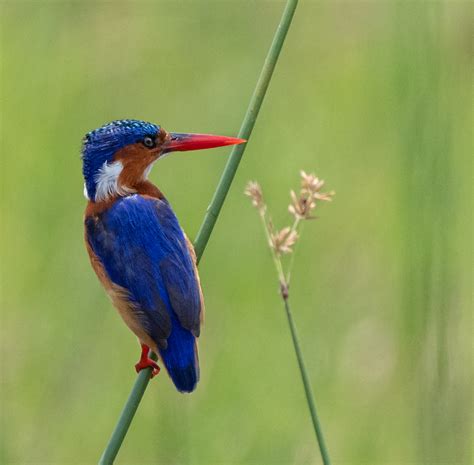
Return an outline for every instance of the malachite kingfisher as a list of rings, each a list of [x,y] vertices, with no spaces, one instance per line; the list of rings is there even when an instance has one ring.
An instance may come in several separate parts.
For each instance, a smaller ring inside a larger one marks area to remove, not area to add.
[[[164,365],[179,392],[190,392],[194,390],[199,379],[199,368],[197,340],[203,318],[204,304],[193,246],[181,228],[177,218],[163,194],[148,178],[152,166],[158,159],[171,152],[203,149],[244,143],[242,139],[215,135],[168,132],[158,125],[138,120],[116,120],[88,133],[83,140],[82,150],[84,193],[88,201],[85,213],[85,242],[93,269],[124,321],[138,338],[142,348],[140,360],[135,366],[137,372],[150,366],[154,377],[160,370],[158,364],[149,357],[149,349],[153,351]]]

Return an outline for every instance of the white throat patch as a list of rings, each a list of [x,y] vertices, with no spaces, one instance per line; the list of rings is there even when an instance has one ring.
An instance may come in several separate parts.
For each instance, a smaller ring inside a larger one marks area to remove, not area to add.
[[[118,179],[123,169],[123,165],[119,160],[110,164],[106,162],[102,166],[97,173],[95,178],[96,184],[96,189],[95,202],[100,201],[108,199],[107,198],[116,194],[122,196],[135,192],[134,190],[118,184]]]
[[[150,173],[153,167],[157,160],[154,161],[148,165],[148,166],[145,170],[143,175],[143,179],[146,180],[147,180]]]

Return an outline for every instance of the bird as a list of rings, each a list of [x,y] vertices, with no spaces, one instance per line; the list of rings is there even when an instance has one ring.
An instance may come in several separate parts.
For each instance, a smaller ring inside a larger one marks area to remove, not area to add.
[[[204,149],[245,143],[244,139],[206,134],[168,132],[159,125],[136,119],[123,119],[113,121],[89,132],[83,138],[81,152],[85,196],[88,201],[84,216],[84,233],[86,248],[94,271],[125,323],[138,338],[141,345],[141,356],[135,367],[136,371],[151,368],[151,378],[159,373],[160,367],[152,357],[152,352],[164,366],[178,391],[187,394],[195,389],[199,379],[199,363],[197,341],[203,320],[204,302],[193,245],[182,229],[174,212],[161,190],[147,179],[155,162],[172,152]]]

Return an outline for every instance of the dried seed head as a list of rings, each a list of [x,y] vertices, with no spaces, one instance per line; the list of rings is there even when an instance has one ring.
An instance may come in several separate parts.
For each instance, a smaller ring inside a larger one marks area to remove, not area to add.
[[[327,193],[319,192],[324,185],[324,181],[320,179],[313,174],[308,174],[302,170],[300,171],[301,181],[301,188],[299,197],[296,195],[294,191],[291,191],[291,203],[288,208],[289,212],[297,219],[310,219],[314,218],[310,212],[316,208],[316,200],[331,201],[332,197],[335,193],[331,192]]]
[[[302,170],[300,171],[301,181],[301,193],[307,193],[309,196],[318,191],[323,187],[324,181],[320,179],[313,174],[308,174]]]
[[[249,181],[246,187],[244,192],[246,196],[251,197],[252,205],[258,209],[261,214],[265,213],[266,207],[263,198],[263,193],[261,188],[258,183],[253,181]]]
[[[325,182],[324,180],[320,179],[313,174],[308,174],[302,170],[300,171],[301,179],[301,194],[310,197],[321,200],[330,201],[335,194],[333,191],[328,193],[324,193],[320,192],[321,188],[324,186]]]
[[[324,193],[316,192],[313,194],[313,198],[316,200],[328,201],[332,201],[332,197],[335,195],[335,191],[329,191],[331,192]]]
[[[291,253],[292,251],[291,247],[295,244],[298,237],[297,232],[289,227],[286,227],[280,231],[270,234],[270,239],[269,246],[274,250],[277,255],[281,255],[287,253]]]
[[[294,191],[290,191],[291,199],[291,203],[288,208],[289,212],[293,215],[298,219],[312,219],[311,212],[316,206],[315,202],[312,198],[303,195],[297,196]]]

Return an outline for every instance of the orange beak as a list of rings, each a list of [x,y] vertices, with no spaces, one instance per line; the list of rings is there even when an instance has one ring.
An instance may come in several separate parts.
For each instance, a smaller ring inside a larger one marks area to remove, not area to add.
[[[170,133],[171,139],[163,144],[162,154],[177,151],[185,151],[206,149],[224,146],[241,144],[246,142],[246,140],[232,137],[205,134],[183,133]]]

